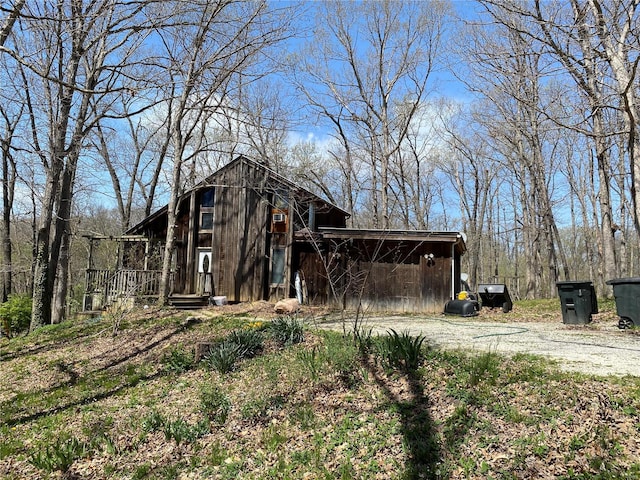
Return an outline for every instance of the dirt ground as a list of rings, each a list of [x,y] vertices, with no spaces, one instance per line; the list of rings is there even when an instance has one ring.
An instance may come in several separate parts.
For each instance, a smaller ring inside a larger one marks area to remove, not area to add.
[[[364,319],[362,324],[363,328],[371,328],[374,333],[384,333],[390,329],[424,335],[432,344],[445,348],[456,348],[480,351],[492,351],[504,354],[525,353],[545,356],[557,361],[561,369],[605,376],[609,375],[622,376],[629,375],[640,376],[640,337],[636,330],[620,330],[617,326],[617,317],[609,315],[599,317],[595,314],[592,323],[585,325],[573,325],[563,324],[561,314],[538,319],[525,319],[517,313],[481,311],[479,316],[467,318],[441,315],[424,317],[392,316],[371,316]],[[328,319],[317,323],[321,328],[342,329],[342,321],[334,319]]]

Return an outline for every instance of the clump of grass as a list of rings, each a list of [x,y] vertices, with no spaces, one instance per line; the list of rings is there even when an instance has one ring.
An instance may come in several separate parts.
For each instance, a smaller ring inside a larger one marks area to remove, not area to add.
[[[210,432],[209,422],[204,420],[200,421],[195,424],[191,424],[180,418],[173,420],[169,420],[154,410],[153,412],[143,419],[143,429],[146,433],[161,431],[163,432],[167,440],[173,440],[178,444],[185,442],[191,443]]]
[[[228,335],[227,340],[238,345],[239,349],[239,353],[242,358],[250,358],[256,356],[263,349],[264,339],[264,334],[259,330],[250,329],[246,330],[235,330]]]
[[[227,373],[233,370],[240,359],[254,357],[262,351],[264,343],[264,335],[260,330],[252,329],[235,330],[220,341],[213,345],[208,354],[203,358],[204,365],[221,373]]]
[[[131,480],[141,480],[147,478],[151,472],[151,467],[149,464],[145,463],[136,467],[131,478]]]
[[[498,354],[492,351],[488,351],[473,356],[470,358],[469,367],[469,378],[468,383],[470,387],[474,387],[484,382],[493,386],[500,374],[500,366],[501,360]]]
[[[209,433],[210,430],[208,422],[202,421],[192,425],[180,418],[172,421],[166,420],[163,425],[163,431],[167,440],[173,439],[177,444],[185,442],[192,443],[199,438]]]
[[[316,416],[313,407],[310,403],[305,402],[297,406],[292,415],[293,419],[299,424],[302,429],[307,430],[314,426],[316,422]]]
[[[302,342],[304,339],[303,326],[301,322],[295,318],[279,317],[273,320],[269,326],[269,330],[273,338],[281,344],[285,346],[293,345]]]
[[[181,346],[173,349],[164,355],[161,361],[164,367],[165,371],[176,374],[181,374],[191,369],[194,364],[194,356]]]
[[[265,421],[270,417],[272,413],[282,408],[282,406],[286,403],[286,399],[280,394],[266,397],[262,396],[248,400],[241,408],[241,415],[244,420],[255,422],[260,422]]]
[[[206,355],[203,361],[208,368],[213,369],[223,374],[231,372],[235,367],[237,362],[241,357],[241,348],[237,343],[225,339],[212,347],[208,355]]]
[[[272,452],[276,452],[287,441],[287,437],[285,433],[276,425],[272,424],[267,429],[263,431],[261,437],[261,441],[264,446],[268,451]]]
[[[373,352],[375,345],[375,340],[371,328],[355,327],[353,330],[353,338],[356,345],[361,355],[366,355]]]
[[[227,457],[227,452],[221,444],[220,441],[217,441],[210,446],[210,450],[208,454],[208,459],[212,466],[216,466],[221,465]]]
[[[358,370],[360,365],[359,360],[359,349],[347,338],[343,338],[338,341],[328,343],[326,355],[329,363],[337,373],[339,378],[346,384],[352,386],[356,384],[358,379]]]
[[[63,436],[58,438],[54,444],[48,445],[32,454],[29,460],[31,464],[40,469],[50,473],[56,471],[67,472],[75,460],[82,458],[89,453],[89,445],[74,437]]]
[[[312,382],[318,382],[322,368],[322,366],[324,361],[323,356],[320,350],[316,345],[311,349],[306,349],[298,351],[298,358],[308,373]]]
[[[164,417],[160,413],[154,410],[152,412],[143,418],[142,423],[143,430],[147,433],[159,430],[161,428],[165,421]]]
[[[379,353],[386,367],[411,372],[417,370],[424,357],[422,348],[423,344],[426,339],[423,335],[413,336],[406,332],[399,333],[392,329],[388,331],[388,335],[382,338],[379,344]]]
[[[223,425],[227,419],[231,409],[231,402],[228,396],[218,387],[206,387],[201,392],[200,397],[201,409],[204,415],[212,422],[218,425]]]

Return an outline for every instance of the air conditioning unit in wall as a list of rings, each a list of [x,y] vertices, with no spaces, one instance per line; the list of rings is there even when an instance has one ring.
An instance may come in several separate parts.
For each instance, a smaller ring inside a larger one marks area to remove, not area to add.
[[[276,213],[274,214],[273,215],[273,223],[284,223],[286,220],[286,214],[282,213]]]

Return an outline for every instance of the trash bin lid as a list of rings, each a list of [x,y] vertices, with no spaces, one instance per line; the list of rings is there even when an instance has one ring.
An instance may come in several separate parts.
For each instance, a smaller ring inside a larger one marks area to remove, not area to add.
[[[606,284],[609,285],[624,284],[628,284],[640,283],[640,277],[629,277],[625,278],[621,278],[613,279],[606,281]]]
[[[588,285],[588,286],[592,285],[592,281],[560,281],[556,282],[556,287],[565,286],[571,286]],[[639,280],[640,282],[640,277]]]

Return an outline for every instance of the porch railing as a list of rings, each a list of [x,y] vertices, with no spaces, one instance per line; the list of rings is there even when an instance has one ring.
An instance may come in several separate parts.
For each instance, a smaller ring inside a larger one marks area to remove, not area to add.
[[[160,291],[160,281],[162,273],[160,270],[142,270],[122,269],[117,271],[102,269],[88,269],[86,272],[85,289],[85,295],[93,295],[97,294],[101,295],[104,303],[110,303],[110,299],[117,297],[133,297],[158,296]],[[170,292],[173,292],[173,281],[174,277],[173,272],[170,277]]]

